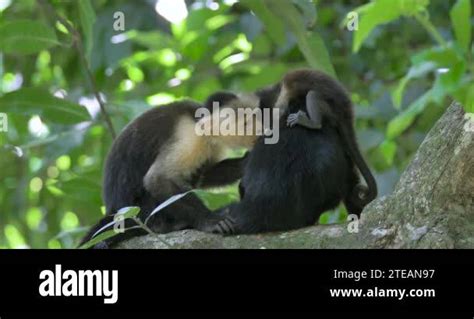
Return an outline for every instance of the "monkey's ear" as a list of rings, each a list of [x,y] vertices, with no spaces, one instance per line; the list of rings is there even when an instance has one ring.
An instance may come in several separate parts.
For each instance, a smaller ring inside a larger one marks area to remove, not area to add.
[[[322,127],[323,105],[321,104],[325,102],[318,99],[318,97],[317,92],[313,90],[311,90],[307,93],[306,98],[306,107],[308,115],[312,122],[318,127]]]

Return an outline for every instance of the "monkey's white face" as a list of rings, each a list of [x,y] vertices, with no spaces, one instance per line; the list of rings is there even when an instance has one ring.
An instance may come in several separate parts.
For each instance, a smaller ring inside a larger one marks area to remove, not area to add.
[[[196,124],[200,132],[205,132],[205,135],[209,137],[208,141],[217,146],[228,148],[251,148],[254,144],[258,136],[262,135],[262,115],[259,107],[260,99],[254,94],[239,94],[237,98],[229,101],[223,105],[213,105],[212,113],[200,119]]]

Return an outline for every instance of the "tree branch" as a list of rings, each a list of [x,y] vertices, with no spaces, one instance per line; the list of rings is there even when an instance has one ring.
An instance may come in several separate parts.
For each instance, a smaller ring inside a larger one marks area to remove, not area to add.
[[[37,0],[40,6],[43,7],[50,17],[64,25],[72,37],[73,44],[77,51],[82,64],[86,73],[87,78],[91,89],[100,107],[102,115],[106,123],[108,130],[114,140],[116,136],[116,133],[112,122],[109,114],[106,108],[105,103],[102,98],[97,87],[95,80],[86,57],[84,48],[81,36],[77,29],[66,19],[57,13],[50,3],[45,0]]]

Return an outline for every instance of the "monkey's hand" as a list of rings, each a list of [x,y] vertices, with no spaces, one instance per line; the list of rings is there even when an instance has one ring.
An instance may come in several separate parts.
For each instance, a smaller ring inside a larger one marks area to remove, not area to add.
[[[198,229],[205,232],[224,235],[231,235],[235,233],[236,228],[236,224],[233,218],[232,218],[226,213],[230,212],[228,207],[219,213],[220,217],[216,220],[213,220],[209,223],[207,223],[199,228]]]
[[[296,126],[294,125],[298,125],[311,129],[321,129],[322,125],[320,121],[312,121],[304,111],[300,110],[298,112],[289,114],[287,118],[287,126],[292,127]]]
[[[217,234],[226,235],[230,235],[234,234],[235,230],[235,223],[233,219],[229,217],[225,218],[214,225],[209,229],[209,232]]]

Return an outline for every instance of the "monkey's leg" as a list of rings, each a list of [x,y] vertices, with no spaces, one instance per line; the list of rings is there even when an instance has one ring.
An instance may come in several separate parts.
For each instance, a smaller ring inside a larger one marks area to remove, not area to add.
[[[292,127],[298,125],[311,129],[322,129],[322,120],[323,114],[327,112],[325,102],[318,99],[317,93],[312,90],[306,95],[306,107],[308,114],[301,110],[296,113],[292,113],[288,115],[287,122],[287,126]]]
[[[221,186],[231,184],[235,182],[241,178],[243,174],[243,169],[246,158],[248,153],[246,153],[243,158],[227,159],[219,162],[213,166],[205,170],[197,182],[196,187],[200,188],[200,187],[204,188]]]

